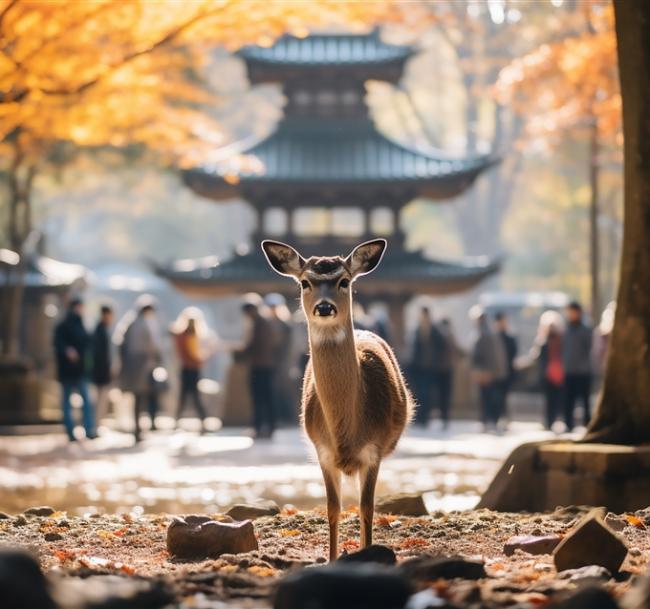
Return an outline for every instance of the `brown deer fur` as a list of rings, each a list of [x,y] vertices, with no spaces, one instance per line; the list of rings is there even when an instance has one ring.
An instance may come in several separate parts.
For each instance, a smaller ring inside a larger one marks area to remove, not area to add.
[[[351,285],[356,278],[372,271],[380,262],[387,243],[381,239],[359,245],[348,257],[313,257],[305,260],[290,246],[275,241],[263,241],[262,247],[271,266],[279,273],[296,279],[301,285],[301,302],[308,324],[311,357],[305,372],[302,395],[302,421],[307,434],[315,446],[326,486],[328,517],[330,532],[330,561],[337,558],[341,474],[359,476],[360,496],[361,541],[363,548],[371,543],[375,487],[382,458],[392,452],[412,415],[413,403],[394,354],[386,342],[372,332],[353,330]]]

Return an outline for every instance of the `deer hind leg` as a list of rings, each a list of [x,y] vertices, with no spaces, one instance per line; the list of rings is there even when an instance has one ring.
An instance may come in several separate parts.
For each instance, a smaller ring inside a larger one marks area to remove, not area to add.
[[[366,547],[372,544],[372,531],[374,511],[374,504],[375,488],[378,476],[380,465],[379,461],[362,466],[359,472],[360,492],[360,516],[361,546]]]
[[[339,471],[335,468],[326,466],[321,464],[322,471],[325,484],[327,500],[327,514],[329,526],[329,560],[332,561],[336,560],[338,556],[338,530],[341,507],[340,489],[341,475]]]

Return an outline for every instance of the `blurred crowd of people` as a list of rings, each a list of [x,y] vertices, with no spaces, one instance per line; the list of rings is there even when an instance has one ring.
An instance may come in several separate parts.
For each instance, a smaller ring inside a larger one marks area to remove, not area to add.
[[[468,351],[459,346],[449,318],[435,320],[429,307],[420,307],[417,323],[410,340],[405,369],[418,405],[414,423],[426,428],[437,409],[444,429],[449,425],[455,377],[460,359],[469,358],[471,377],[477,388],[481,420],[486,430],[501,430],[509,418],[508,398],[521,368],[537,368],[545,402],[544,424],[549,430],[561,416],[568,431],[574,428],[576,403],[582,405],[583,423],[587,425],[591,415],[590,402],[594,373],[603,368],[614,312],[610,304],[596,333],[585,323],[581,304],[571,301],[563,315],[553,309],[542,313],[533,349],[519,357],[517,337],[510,331],[507,314],[498,311],[491,316],[476,307],[469,312],[475,326],[475,337]],[[282,294],[261,295],[252,293],[242,298],[243,340],[229,345],[210,329],[200,309],[193,307],[184,308],[168,329],[174,348],[178,370],[176,422],[192,407],[204,433],[208,413],[199,387],[205,362],[219,351],[229,352],[234,362],[247,367],[247,387],[252,408],[251,421],[257,439],[271,438],[279,421],[296,422],[300,386],[309,355],[307,328],[300,308],[292,315]],[[108,415],[110,389],[115,386],[133,397],[133,432],[136,443],[141,439],[140,415],[147,414],[154,431],[161,395],[171,388],[163,341],[166,334],[153,298],[144,294],[114,327],[114,313],[110,305],[101,306],[93,333],[88,333],[84,325],[84,303],[79,299],[72,300],[62,321],[56,326],[54,340],[65,428],[71,441],[76,439],[71,394],[80,395],[83,428],[88,439],[97,438],[97,423]],[[354,321],[356,329],[373,331],[391,343],[391,331],[385,311],[378,307],[368,313],[355,302]],[[95,386],[92,400],[89,383]]]

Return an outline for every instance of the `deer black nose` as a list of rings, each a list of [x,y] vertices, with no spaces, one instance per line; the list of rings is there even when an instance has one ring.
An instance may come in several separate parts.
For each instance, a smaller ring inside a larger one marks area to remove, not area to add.
[[[317,316],[325,317],[334,315],[336,311],[334,305],[328,302],[319,302],[315,307],[314,311]]]

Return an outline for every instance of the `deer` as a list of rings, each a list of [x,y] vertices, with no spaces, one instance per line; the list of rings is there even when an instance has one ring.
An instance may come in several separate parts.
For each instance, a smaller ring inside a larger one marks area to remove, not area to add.
[[[300,301],[308,326],[310,357],[304,374],[301,403],[301,423],[316,452],[325,485],[329,531],[329,561],[335,561],[338,556],[338,531],[341,508],[341,475],[358,476],[359,492],[360,539],[362,548],[371,545],[376,485],[382,459],[392,452],[413,414],[414,404],[393,350],[382,338],[372,332],[353,329],[352,287],[356,279],[371,272],[380,264],[387,246],[386,239],[375,239],[358,245],[347,257],[302,257],[293,247],[277,241],[265,240],[261,244],[268,263],[279,274],[294,279],[300,286]]]

